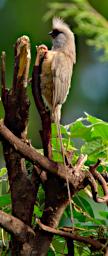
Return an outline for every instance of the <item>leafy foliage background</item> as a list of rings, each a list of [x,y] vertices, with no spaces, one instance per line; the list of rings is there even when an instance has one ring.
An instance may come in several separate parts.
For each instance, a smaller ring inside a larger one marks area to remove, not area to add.
[[[77,53],[77,63],[68,100],[63,109],[63,122],[67,125],[61,125],[61,131],[63,138],[64,147],[69,150],[74,150],[74,155],[72,160],[74,164],[80,154],[87,154],[87,162],[86,160],[84,171],[88,170],[89,165],[95,163],[97,159],[101,159],[101,164],[98,169],[99,172],[108,172],[108,116],[107,112],[108,106],[107,74],[108,66],[108,22],[106,18],[108,18],[108,5],[107,1],[103,1],[71,0],[66,2],[62,1],[50,1],[47,7],[47,1],[31,1],[27,0],[26,13],[25,10],[25,3],[20,0],[18,1],[0,1],[0,21],[2,25],[0,29],[1,36],[0,50],[6,49],[7,55],[7,84],[10,85],[12,81],[13,58],[12,60],[13,51],[12,47],[17,37],[22,34],[26,34],[30,36],[32,51],[32,59],[34,62],[35,44],[45,43],[51,47],[47,33],[50,29],[51,24],[48,20],[54,15],[58,15],[64,18],[71,26],[74,31],[76,37]],[[78,231],[82,235],[89,235],[93,234],[96,238],[100,237],[108,237],[108,215],[107,208],[105,204],[100,205],[93,202],[92,198],[88,196],[87,191],[82,191],[73,198],[73,210],[74,224]],[[2,158],[1,162],[0,179],[0,209],[11,213],[11,200],[7,177],[7,172]],[[38,132],[40,125],[38,113],[34,113],[34,105],[31,94],[31,89],[27,88],[31,100],[29,136],[35,144],[36,147],[41,148],[41,143],[39,139]],[[63,238],[55,237],[49,251],[48,255],[64,255],[67,251],[66,244]],[[52,133],[53,159],[62,162],[62,156],[60,152],[60,142],[56,140],[57,130],[56,126],[52,126]],[[44,192],[41,186],[38,195],[38,200],[34,208],[33,225],[35,225],[35,217],[41,217],[44,206]],[[9,255],[8,246],[9,237],[5,232],[1,230],[0,235],[1,255]],[[75,255],[87,256],[91,254],[89,247],[75,242]],[[65,226],[70,226],[70,213],[69,208],[67,208],[60,223],[60,227]],[[3,108],[0,102],[0,117],[3,117]],[[103,255],[102,252],[92,252],[92,255]],[[37,127],[37,134],[33,133],[34,127]],[[103,195],[100,186],[98,194]],[[30,166],[27,162],[28,168],[30,174]],[[99,14],[98,10],[102,11]],[[91,114],[84,113],[85,111]],[[34,120],[38,121],[35,124]],[[7,28],[7,22],[9,27]],[[89,187],[88,190],[90,196]]]

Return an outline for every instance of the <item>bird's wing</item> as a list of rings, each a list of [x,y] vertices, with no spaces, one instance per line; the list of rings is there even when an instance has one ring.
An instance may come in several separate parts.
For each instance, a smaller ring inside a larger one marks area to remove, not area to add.
[[[53,92],[53,108],[54,108],[59,104],[63,104],[65,101],[70,88],[72,72],[73,64],[72,60],[62,52],[56,52],[56,53],[53,58],[51,67],[53,79],[53,87],[54,85]]]

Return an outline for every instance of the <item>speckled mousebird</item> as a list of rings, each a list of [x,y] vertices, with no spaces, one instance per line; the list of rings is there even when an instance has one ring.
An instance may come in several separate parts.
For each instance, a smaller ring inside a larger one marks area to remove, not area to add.
[[[52,122],[58,123],[60,122],[61,112],[61,107],[62,105],[65,101],[67,97],[71,83],[71,80],[73,68],[73,64],[75,64],[76,60],[76,55],[75,46],[74,35],[67,24],[61,19],[56,17],[54,17],[52,23],[52,31],[48,33],[50,34],[52,38],[52,49],[47,51],[44,58],[42,65],[41,77],[40,78],[41,84],[40,82],[42,96],[45,104],[49,109],[51,113],[51,118]]]

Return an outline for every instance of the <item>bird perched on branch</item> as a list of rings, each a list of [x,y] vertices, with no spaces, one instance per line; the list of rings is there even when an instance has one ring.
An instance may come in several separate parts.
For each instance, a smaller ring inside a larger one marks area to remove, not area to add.
[[[71,83],[71,79],[73,68],[73,64],[75,64],[76,60],[75,43],[74,39],[74,35],[67,24],[61,19],[57,17],[53,18],[52,27],[52,31],[48,33],[50,34],[52,38],[52,49],[50,50],[44,48],[45,52],[44,59],[42,64],[42,68],[40,80],[41,91],[43,99],[45,104],[49,109],[51,113],[51,121],[57,123],[61,122],[60,121],[61,113],[61,107],[62,105],[65,101],[67,97]]]
[[[66,160],[68,160],[63,146],[60,128],[61,107],[62,105],[65,101],[67,97],[71,83],[72,72],[73,70],[73,65],[76,61],[76,54],[75,47],[74,36],[68,25],[62,20],[59,18],[53,18],[52,30],[49,34],[51,35],[52,39],[52,49],[50,50],[49,51],[45,45],[41,45],[37,47],[37,55],[36,59],[35,66],[39,66],[40,62],[40,58],[43,57],[43,60],[41,68],[40,80],[41,94],[43,98],[43,100],[45,104],[49,109],[51,114],[51,122],[53,122],[57,124],[58,133],[57,138],[60,139],[60,144],[63,161],[66,172],[66,179],[68,195],[69,199],[71,216],[71,220],[73,221],[72,207],[71,202],[71,195],[70,191],[67,171]]]

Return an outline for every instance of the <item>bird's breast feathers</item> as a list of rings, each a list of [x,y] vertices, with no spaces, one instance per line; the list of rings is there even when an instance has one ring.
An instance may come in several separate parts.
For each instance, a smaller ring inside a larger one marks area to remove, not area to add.
[[[42,65],[42,69],[40,78],[41,82],[40,84],[41,86],[41,91],[44,102],[49,108],[51,111],[52,109],[52,108],[58,104],[63,104],[63,103],[65,100],[68,93],[71,81],[72,69],[73,63],[71,59],[71,58],[64,53],[62,52],[55,51],[49,50],[51,51],[48,51],[43,61]]]
[[[47,54],[46,54],[42,64],[42,69],[40,79],[41,77],[41,91],[42,95],[45,105],[49,107],[50,110],[52,108],[52,104],[53,90],[53,80],[51,68],[53,58],[55,54],[55,52],[53,51],[48,51]]]

